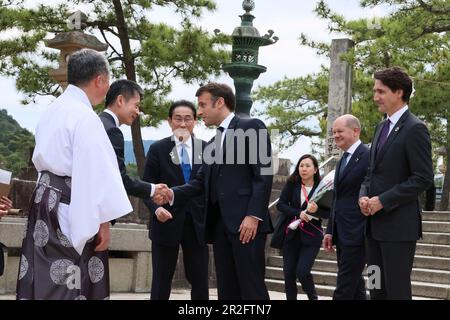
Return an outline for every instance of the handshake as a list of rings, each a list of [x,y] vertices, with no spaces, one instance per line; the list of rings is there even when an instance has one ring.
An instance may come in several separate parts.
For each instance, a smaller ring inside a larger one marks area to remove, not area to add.
[[[172,202],[174,197],[173,192],[166,184],[156,184],[155,187],[155,191],[152,197],[152,201],[156,203],[158,205],[163,205],[167,203]]]

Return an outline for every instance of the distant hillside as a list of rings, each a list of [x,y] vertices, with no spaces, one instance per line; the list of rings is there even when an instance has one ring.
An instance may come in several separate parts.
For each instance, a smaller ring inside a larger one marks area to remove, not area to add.
[[[136,163],[135,155],[134,154],[132,141],[125,141],[125,163],[126,165],[130,163]],[[143,140],[145,154],[147,154],[147,152],[150,146],[156,140]]]
[[[0,108],[0,168],[12,171],[15,175],[19,174],[21,169],[27,167],[31,150],[34,146],[34,135],[19,125],[16,120],[9,116],[6,110]]]

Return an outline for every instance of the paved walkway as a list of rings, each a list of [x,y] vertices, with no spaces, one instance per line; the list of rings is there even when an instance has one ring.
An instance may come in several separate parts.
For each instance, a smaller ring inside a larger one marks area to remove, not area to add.
[[[149,293],[111,293],[111,300],[149,300]],[[186,289],[173,289],[169,300],[190,300],[190,291]],[[281,292],[269,291],[269,293],[271,300],[285,300],[285,294]],[[210,300],[217,300],[217,289],[210,289]],[[14,300],[16,296],[12,295],[0,295],[0,300]],[[299,294],[298,297],[299,300],[307,300],[307,296],[303,294]],[[330,300],[330,297],[319,297],[320,300]]]

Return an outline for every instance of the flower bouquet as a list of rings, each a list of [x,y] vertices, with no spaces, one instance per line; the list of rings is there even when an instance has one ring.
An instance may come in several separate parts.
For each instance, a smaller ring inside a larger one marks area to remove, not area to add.
[[[318,185],[313,194],[309,200],[314,202],[320,207],[327,209],[331,207],[333,196],[335,170],[332,170],[320,181]]]

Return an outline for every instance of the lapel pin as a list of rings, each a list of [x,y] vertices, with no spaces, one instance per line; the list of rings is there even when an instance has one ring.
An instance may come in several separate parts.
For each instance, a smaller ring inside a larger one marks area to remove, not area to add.
[[[400,131],[399,130],[399,127],[397,127],[393,130],[396,132]]]

